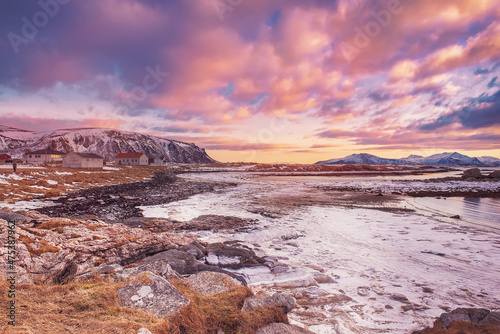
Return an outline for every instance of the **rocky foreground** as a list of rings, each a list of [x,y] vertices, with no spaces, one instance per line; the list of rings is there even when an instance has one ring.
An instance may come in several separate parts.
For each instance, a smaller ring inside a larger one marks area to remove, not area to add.
[[[34,211],[20,213],[0,212],[1,241],[7,245],[8,224],[16,223],[17,242],[16,283],[44,287],[73,284],[77,282],[92,282],[97,276],[108,282],[118,282],[116,295],[122,309],[135,309],[146,313],[158,319],[169,319],[170,323],[182,323],[183,317],[191,317],[197,314],[199,306],[195,305],[203,298],[217,310],[218,296],[231,299],[238,294],[237,310],[217,311],[221,314],[237,312],[238,316],[256,317],[260,320],[243,331],[222,321],[210,327],[220,333],[313,333],[300,327],[288,324],[286,314],[292,310],[298,302],[302,308],[311,300],[302,296],[294,296],[278,292],[253,294],[246,286],[246,280],[230,270],[256,266],[266,266],[279,271],[280,265],[274,260],[256,256],[254,252],[234,243],[221,243],[211,244],[201,243],[187,232],[212,229],[231,231],[252,229],[253,222],[235,217],[215,216],[202,216],[187,222],[177,222],[160,219],[137,218],[128,220],[127,224],[106,222],[98,219],[83,219],[53,218]],[[497,333],[500,328],[500,315],[489,310],[453,312],[440,318],[433,329],[428,329],[415,333],[457,333],[456,328],[468,328],[472,330],[460,333]],[[165,332],[158,329],[157,325],[133,330],[139,333]],[[7,258],[3,247],[0,251],[0,258]],[[323,282],[324,277],[318,275],[319,283]],[[170,326],[166,333],[175,331]],[[305,289],[302,294],[307,295],[309,290]],[[2,273],[6,273],[8,268],[3,268]]]

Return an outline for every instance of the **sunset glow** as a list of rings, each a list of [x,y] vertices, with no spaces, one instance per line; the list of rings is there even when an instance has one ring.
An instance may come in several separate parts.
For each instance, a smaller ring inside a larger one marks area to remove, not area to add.
[[[133,131],[194,143],[205,148],[210,156],[219,161],[289,162],[308,163],[363,152],[389,158],[400,158],[411,154],[428,155],[454,150],[472,156],[500,156],[500,4],[498,0],[386,0],[380,1],[358,0],[174,0],[42,0],[38,1],[2,1],[0,7],[0,124],[29,130],[46,131],[62,128],[102,127]]]

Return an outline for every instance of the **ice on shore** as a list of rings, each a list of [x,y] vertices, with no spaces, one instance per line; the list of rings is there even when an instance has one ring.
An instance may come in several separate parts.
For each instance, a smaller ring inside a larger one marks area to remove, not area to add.
[[[259,254],[277,259],[287,267],[286,272],[273,273],[262,267],[242,270],[255,288],[270,289],[282,289],[279,283],[312,277],[321,271],[333,278],[334,283],[320,283],[319,288],[332,296],[343,295],[350,297],[348,301],[312,306],[306,311],[298,308],[290,314],[292,321],[304,324],[317,333],[409,333],[429,325],[447,308],[467,307],[498,308],[500,304],[500,236],[497,230],[485,227],[444,222],[416,214],[398,214],[365,209],[349,209],[325,205],[286,206],[286,212],[276,216],[260,215],[261,208],[278,210],[273,199],[293,194],[298,195],[320,190],[310,184],[293,182],[278,183],[243,180],[237,174],[230,176],[231,181],[238,181],[241,185],[215,193],[206,193],[194,196],[186,200],[156,207],[143,207],[145,216],[166,217],[182,220],[188,220],[204,214],[217,214],[257,219],[259,229],[250,233],[222,234],[201,233],[200,237],[210,242],[225,240],[242,240]],[[210,178],[219,178],[223,175],[206,175]],[[291,294],[301,289],[290,289]],[[290,238],[292,232],[296,237]]]

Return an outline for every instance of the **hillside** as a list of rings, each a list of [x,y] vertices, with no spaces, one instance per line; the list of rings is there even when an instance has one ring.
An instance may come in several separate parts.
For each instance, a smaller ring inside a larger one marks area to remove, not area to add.
[[[483,166],[487,165],[492,166],[500,166],[500,159],[492,157],[481,157],[479,158],[466,156],[457,152],[450,153],[444,152],[446,153],[437,154],[426,157],[415,155],[411,155],[405,158],[397,159],[388,159],[377,157],[377,156],[365,153],[350,155],[346,157],[317,162],[316,164],[334,165],[339,164],[357,164],[380,165],[431,165],[454,166]]]
[[[20,157],[28,150],[33,151],[48,148],[64,152],[86,152],[93,153],[103,156],[107,161],[111,161],[118,153],[143,152],[150,158],[162,158],[169,162],[184,163],[211,163],[216,161],[208,156],[205,150],[192,143],[187,143],[139,133],[122,131],[113,129],[90,128],[74,129],[62,129],[49,132],[36,132],[0,126],[0,152],[7,153],[15,157]]]

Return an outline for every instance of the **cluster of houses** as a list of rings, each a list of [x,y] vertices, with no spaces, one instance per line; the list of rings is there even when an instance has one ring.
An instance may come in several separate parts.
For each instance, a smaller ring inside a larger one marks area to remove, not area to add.
[[[43,164],[62,163],[62,166],[68,168],[102,168],[105,163],[103,157],[92,153],[81,153],[75,152],[65,153],[46,148],[48,149],[25,153],[25,161],[30,164]],[[115,165],[152,165],[159,166],[166,165],[166,161],[158,158],[150,159],[143,153],[119,153],[114,157]],[[3,158],[3,154],[0,158]]]

